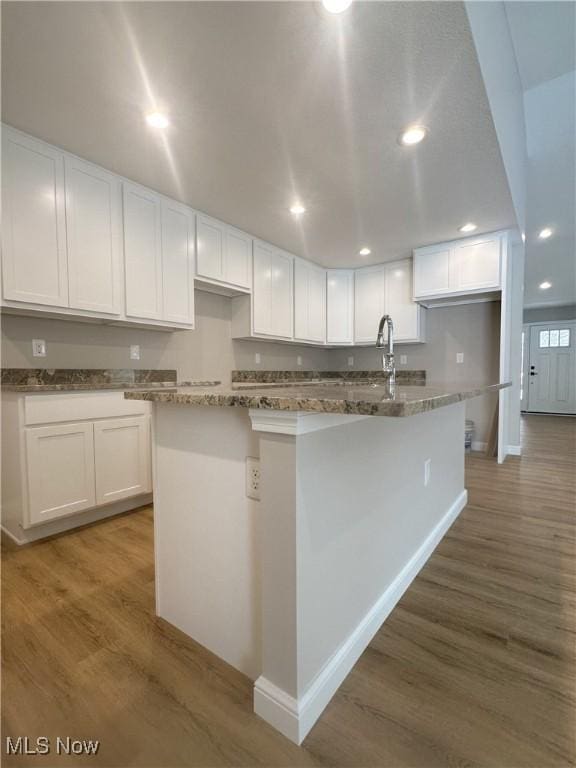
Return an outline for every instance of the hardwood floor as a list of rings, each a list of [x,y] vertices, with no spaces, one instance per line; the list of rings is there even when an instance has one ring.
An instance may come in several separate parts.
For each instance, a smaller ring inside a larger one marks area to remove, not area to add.
[[[498,768],[570,766],[575,758],[575,702],[576,580],[574,524],[576,492],[576,419],[534,416],[523,419],[524,455],[500,466],[478,454],[466,460],[469,504],[377,635],[301,747],[297,748],[252,714],[252,683],[153,615],[152,512],[148,508],[21,549],[3,543],[3,736],[69,736],[102,742],[95,757],[5,756],[5,741],[2,748],[4,765],[49,766],[90,764],[96,766],[372,766],[417,768],[491,766]]]

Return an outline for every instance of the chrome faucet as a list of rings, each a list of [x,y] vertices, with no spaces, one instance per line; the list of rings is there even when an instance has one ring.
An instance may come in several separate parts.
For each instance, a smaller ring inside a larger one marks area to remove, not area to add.
[[[393,322],[390,316],[386,314],[382,316],[379,324],[376,345],[377,348],[385,348],[384,337],[384,327],[387,322],[388,328],[388,336],[387,341],[388,351],[382,354],[382,365],[383,371],[389,373],[389,378],[388,382],[391,388],[394,388],[396,375],[393,345]]]

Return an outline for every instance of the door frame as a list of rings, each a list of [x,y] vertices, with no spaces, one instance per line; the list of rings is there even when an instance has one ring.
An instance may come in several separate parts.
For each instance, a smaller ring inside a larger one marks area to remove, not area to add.
[[[542,327],[543,328],[548,327],[552,324],[559,324],[563,323],[575,325],[574,332],[576,335],[576,318],[566,320],[561,320],[539,321],[523,323],[522,327],[523,337],[522,362],[522,381],[521,388],[522,392],[521,405],[521,413],[541,413],[536,411],[533,412],[528,410],[528,381],[530,366],[530,337],[532,332],[532,328]],[[559,415],[571,415],[569,414],[556,414]]]

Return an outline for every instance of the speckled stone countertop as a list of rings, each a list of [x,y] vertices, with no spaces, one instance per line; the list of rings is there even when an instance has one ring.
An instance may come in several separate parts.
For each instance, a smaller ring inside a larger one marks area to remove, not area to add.
[[[338,380],[343,381],[379,381],[388,379],[389,373],[381,369],[371,370],[348,370],[341,371],[288,370],[232,370],[231,375],[232,384],[256,384],[261,383],[281,385],[291,383],[317,382]],[[418,370],[400,369],[396,371],[397,382],[402,383],[420,382],[426,379],[426,370]]]
[[[78,391],[95,390],[159,389],[178,386],[194,387],[198,386],[205,387],[218,385],[221,381],[177,382],[177,370],[153,369],[29,369],[5,368],[0,371],[1,389],[5,391],[22,392]]]
[[[301,411],[399,417],[414,415],[446,406],[507,387],[509,383],[485,385],[471,384],[451,384],[430,386],[423,383],[409,385],[397,384],[392,394],[387,382],[376,384],[323,384],[301,386],[296,384],[279,387],[247,388],[219,387],[194,389],[185,387],[162,391],[125,391],[125,398],[184,405],[220,407],[224,406],[293,411]]]

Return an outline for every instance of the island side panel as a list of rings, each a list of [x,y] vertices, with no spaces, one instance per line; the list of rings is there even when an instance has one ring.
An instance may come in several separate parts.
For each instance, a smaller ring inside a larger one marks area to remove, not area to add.
[[[259,502],[246,498],[245,461],[247,456],[258,457],[258,436],[253,433],[246,409],[179,405],[154,403],[154,494],[156,591],[156,608],[159,615],[252,679],[260,673],[261,635],[260,554],[258,527]]]
[[[262,512],[264,548],[275,555],[263,558],[263,672],[255,687],[255,711],[293,740],[300,743],[363,650],[465,504],[464,475],[464,405],[460,403],[408,418],[372,418],[294,436],[261,434]],[[286,490],[286,467],[296,461],[295,497]],[[424,461],[431,459],[430,482],[424,486]]]

